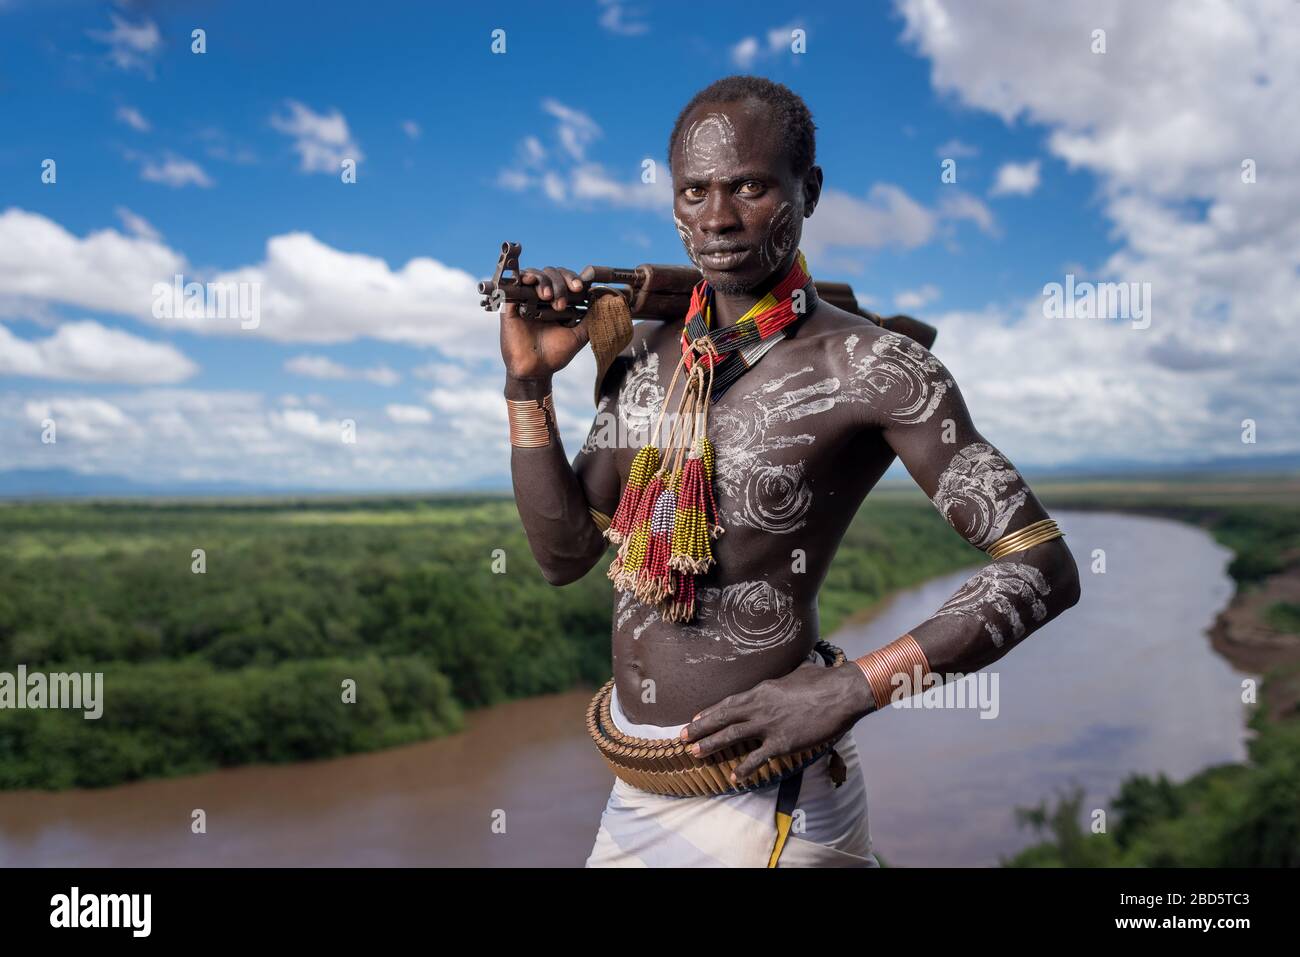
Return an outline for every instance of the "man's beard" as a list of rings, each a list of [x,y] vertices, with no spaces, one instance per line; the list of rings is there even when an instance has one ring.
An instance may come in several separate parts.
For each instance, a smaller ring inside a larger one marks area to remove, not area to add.
[[[754,289],[768,277],[762,277],[752,280],[748,280],[723,274],[722,278],[709,280],[710,285],[715,291],[728,295],[737,295],[747,293]]]

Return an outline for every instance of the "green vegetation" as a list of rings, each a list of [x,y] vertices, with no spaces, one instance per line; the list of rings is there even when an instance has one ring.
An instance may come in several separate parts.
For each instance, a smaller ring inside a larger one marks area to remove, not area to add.
[[[1300,720],[1267,721],[1261,708],[1250,721],[1257,734],[1249,743],[1249,759],[1245,765],[1221,765],[1203,771],[1183,783],[1172,783],[1163,776],[1134,775],[1126,779],[1110,806],[1106,833],[1095,834],[1081,825],[1083,798],[1081,788],[1049,804],[1019,811],[1020,819],[1049,838],[1004,862],[1009,867],[1300,867]]]
[[[1279,631],[1292,634],[1300,634],[1300,604],[1292,602],[1275,602],[1264,611],[1264,620],[1267,625]]]
[[[1300,710],[1292,704],[1300,699],[1300,653],[1267,673],[1250,726],[1256,734],[1249,743],[1246,763],[1211,767],[1182,783],[1136,774],[1126,779],[1109,806],[1106,833],[1095,833],[1084,825],[1082,788],[1058,797],[1056,801],[1018,810],[1019,819],[1045,838],[1003,863],[1007,866],[1030,867],[1300,867]],[[1107,507],[1160,515],[1201,525],[1236,554],[1228,569],[1240,589],[1250,589],[1270,576],[1300,566],[1300,507],[1295,506],[1294,488],[1286,501],[1242,502],[1242,498],[1269,497],[1259,486],[1247,494],[1196,490],[1197,504],[1186,495],[1170,502],[1169,489],[1055,490],[1045,485],[1055,507]],[[1283,631],[1297,631],[1299,607],[1290,603],[1276,603],[1265,612],[1265,624]],[[1264,703],[1274,696],[1284,703],[1281,716],[1271,720]]]
[[[67,710],[0,710],[0,788],[47,788],[104,785],[255,762],[297,761],[397,745],[460,729],[463,710],[604,681],[608,677],[613,591],[604,575],[609,555],[580,581],[560,589],[546,584],[531,557],[512,499],[489,496],[191,503],[61,503],[0,505],[0,671],[103,672],[106,708],[98,721]],[[892,591],[980,560],[982,555],[957,538],[923,497],[868,503],[858,514],[821,592],[822,633]],[[342,705],[343,683],[356,680],[356,705]],[[194,549],[204,550],[205,574],[191,571]],[[500,555],[506,573],[492,571]]]

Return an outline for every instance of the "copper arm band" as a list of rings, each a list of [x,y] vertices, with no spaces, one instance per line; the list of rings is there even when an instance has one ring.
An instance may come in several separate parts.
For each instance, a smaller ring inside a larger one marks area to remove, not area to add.
[[[909,688],[916,685],[918,675],[922,677],[929,673],[929,665],[923,651],[910,632],[884,646],[856,659],[854,663],[859,667],[869,684],[878,710],[884,708],[894,694],[894,675],[901,674],[906,676]],[[913,690],[920,691],[918,686]]]
[[[517,447],[544,447],[550,445],[555,415],[552,396],[549,392],[543,399],[506,400],[509,424],[510,445]]]

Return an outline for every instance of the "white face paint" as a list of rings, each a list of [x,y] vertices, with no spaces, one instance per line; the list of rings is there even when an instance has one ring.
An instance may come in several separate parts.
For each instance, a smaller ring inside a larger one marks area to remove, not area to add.
[[[722,166],[735,167],[738,163],[735,131],[729,118],[723,113],[708,113],[702,118],[692,123],[683,136],[683,149],[685,161],[684,174],[692,178],[710,179]]]
[[[881,409],[884,414],[903,424],[918,424],[928,420],[953,384],[938,359],[928,353],[921,345],[896,333],[884,333],[872,342],[871,353],[858,359],[854,351],[860,337],[851,334],[845,341],[850,363],[849,382],[844,395],[850,401],[865,402]]]
[[[680,218],[674,215],[673,219],[680,238],[688,255],[689,260],[698,268],[700,267],[693,239],[690,230]]]
[[[933,500],[936,507],[950,524],[976,547],[985,548],[1003,535],[1012,517],[1024,505],[1028,492],[1024,487],[1010,494],[1009,488],[1020,481],[1019,473],[994,449],[986,443],[972,443],[956,453],[941,475]]]
[[[639,346],[639,353],[620,387],[618,405],[620,418],[631,439],[643,441],[649,438],[649,432],[658,416],[665,400],[664,389],[659,380],[659,357],[657,353],[649,351],[643,339]]]
[[[760,258],[766,267],[773,270],[780,264],[793,248],[795,236],[795,227],[794,206],[788,201],[784,201],[777,208],[768,224],[766,236],[760,248]]]
[[[1029,564],[996,562],[987,566],[968,581],[936,612],[936,616],[954,616],[978,619],[996,647],[1002,647],[1009,633],[1012,640],[1020,640],[1028,630],[1020,613],[1026,607],[1035,623],[1044,620],[1048,611],[1041,597],[1051,593],[1044,574]]]

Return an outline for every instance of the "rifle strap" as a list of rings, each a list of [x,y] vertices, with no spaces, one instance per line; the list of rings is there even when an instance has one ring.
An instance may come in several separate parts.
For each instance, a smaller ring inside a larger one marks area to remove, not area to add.
[[[592,300],[582,322],[586,328],[590,345],[596,361],[596,375],[593,400],[598,406],[600,400],[602,383],[614,360],[631,341],[633,333],[630,309],[624,296],[616,290],[593,290],[602,293]]]

